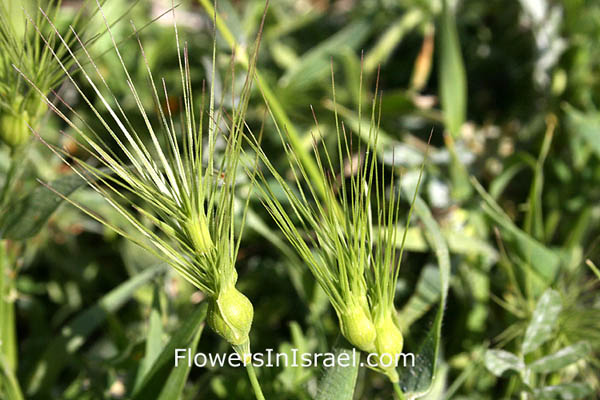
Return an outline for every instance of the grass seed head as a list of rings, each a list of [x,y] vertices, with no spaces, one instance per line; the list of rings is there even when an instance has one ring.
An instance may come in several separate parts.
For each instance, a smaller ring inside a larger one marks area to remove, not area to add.
[[[132,24],[145,66],[146,80],[155,104],[167,104],[167,109],[157,108],[160,116],[157,122],[150,118],[142,101],[143,93],[135,87],[141,82],[129,72],[101,4],[97,3],[98,13],[102,18],[124,78],[144,124],[136,128],[112,91],[110,83],[117,78],[119,71],[111,71],[110,77],[105,76],[75,30],[70,31],[74,42],[61,35],[48,17],[47,21],[59,43],[54,45],[43,38],[48,52],[96,117],[100,127],[96,129],[60,97],[55,98],[75,115],[68,118],[49,98],[45,90],[20,69],[21,75],[36,91],[53,111],[62,118],[79,137],[78,145],[91,157],[91,161],[73,157],[60,148],[49,144],[50,148],[98,193],[134,229],[127,231],[64,196],[66,200],[98,221],[137,244],[167,263],[193,285],[205,292],[210,300],[208,323],[212,329],[244,354],[249,353],[249,334],[253,317],[253,307],[247,297],[235,289],[237,274],[235,267],[248,201],[241,224],[236,224],[236,178],[241,150],[240,145],[262,28],[262,23],[257,38],[243,89],[232,97],[239,97],[242,101],[231,101],[234,109],[230,112],[223,109],[223,103],[215,105],[215,79],[211,80],[208,105],[204,103],[204,92],[199,121],[196,115],[187,45],[181,46],[175,17],[173,23],[182,94],[181,115],[169,108],[166,81],[161,79],[163,90],[159,91],[137,30]],[[74,77],[70,64],[82,75],[100,101],[98,107]],[[213,43],[212,76],[216,76],[216,38]],[[114,152],[102,137],[107,137],[120,152]],[[216,142],[224,139],[225,149],[217,149]],[[182,124],[175,123],[180,115]],[[60,54],[67,54],[68,62]],[[7,119],[6,125],[15,123]]]
[[[24,110],[18,113],[10,112],[2,112],[0,116],[0,139],[10,147],[15,148],[20,146],[28,140],[30,134],[30,130],[28,126],[29,116],[27,111]]]
[[[377,336],[375,342],[375,347],[376,351],[380,356],[384,354],[390,355],[395,360],[398,354],[402,353],[403,347],[403,336],[400,330],[396,324],[391,314],[388,314],[381,322],[377,323],[376,328]],[[395,365],[387,367],[381,366],[380,367],[393,383],[399,380]]]
[[[340,315],[340,323],[341,331],[345,338],[353,345],[361,350],[368,352],[373,352],[375,348],[376,330],[367,308],[360,305],[351,305],[346,312]]]
[[[187,235],[191,241],[194,249],[199,255],[203,255],[209,252],[214,246],[210,233],[206,216],[202,213],[199,215],[190,217],[185,225]]]
[[[207,318],[208,325],[218,334],[235,347],[243,345],[249,341],[249,334],[251,327],[254,313],[252,304],[246,296],[240,292],[233,286],[226,289],[221,290],[217,297],[210,300]]]

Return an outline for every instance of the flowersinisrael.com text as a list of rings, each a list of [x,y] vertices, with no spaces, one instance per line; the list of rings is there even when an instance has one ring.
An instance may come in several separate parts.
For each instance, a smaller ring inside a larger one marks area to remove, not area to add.
[[[174,359],[175,367],[182,365],[201,367],[242,367],[251,362],[254,367],[283,367],[287,366],[298,367],[307,367],[320,366],[326,368],[337,366],[346,367],[358,365],[368,367],[382,366],[411,367],[415,367],[415,357],[413,353],[386,354],[367,353],[361,362],[360,353],[354,349],[350,352],[341,352],[309,353],[301,352],[295,348],[289,353],[282,353],[276,352],[272,349],[267,349],[263,352],[251,353],[244,361],[238,353],[193,353],[188,347],[175,349]]]

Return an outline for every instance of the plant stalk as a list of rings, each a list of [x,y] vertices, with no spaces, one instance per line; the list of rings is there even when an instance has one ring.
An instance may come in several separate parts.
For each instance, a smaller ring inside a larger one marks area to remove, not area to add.
[[[262,390],[258,381],[255,370],[251,362],[247,362],[249,363],[245,363],[246,369],[253,389],[257,400],[265,400],[265,398],[262,392]]]
[[[406,398],[398,382],[397,382],[393,384],[394,389],[399,400],[406,400]]]

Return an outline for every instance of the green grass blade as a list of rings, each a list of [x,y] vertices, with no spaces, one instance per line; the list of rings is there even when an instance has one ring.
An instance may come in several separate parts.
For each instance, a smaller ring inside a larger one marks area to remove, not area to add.
[[[2,354],[0,354],[0,398],[10,400],[23,400],[24,398],[22,392],[20,388],[17,380],[10,368],[7,364]]]
[[[138,389],[133,392],[131,397],[133,400],[155,398],[157,393],[161,393],[161,397],[168,395],[163,392],[163,387],[168,384],[175,388],[180,388],[182,379],[187,375],[187,363],[183,362],[176,369],[174,366],[174,359],[175,349],[180,348],[187,348],[196,344],[198,340],[203,327],[207,311],[207,303],[204,303],[195,310],[186,320],[184,324],[178,329],[165,346],[144,378]],[[177,370],[185,371],[185,375],[178,375],[184,373]],[[170,397],[171,398],[178,398],[178,396]]]
[[[105,295],[95,304],[81,313],[69,323],[63,327],[61,334],[50,342],[39,360],[31,370],[25,381],[25,387],[28,396],[32,396],[46,390],[59,375],[69,355],[77,351],[94,331],[103,323],[108,315],[115,312],[134,296],[136,291],[160,273],[165,272],[165,266],[159,265],[148,269],[126,281]]]
[[[335,54],[339,54],[341,49],[346,48],[357,49],[367,37],[371,29],[370,24],[365,21],[360,20],[349,25],[318,45],[302,55],[298,63],[294,64],[293,68],[287,71],[281,79],[283,86],[305,87],[321,77],[329,73],[330,65],[330,58]]]
[[[400,386],[407,399],[420,397],[429,391],[437,374],[438,356],[441,338],[441,330],[450,278],[450,260],[448,248],[440,229],[431,212],[422,198],[417,196],[414,203],[414,211],[426,228],[426,236],[436,255],[438,262],[440,281],[440,302],[432,326],[415,354],[415,367],[400,368]]]
[[[440,275],[436,268],[432,266],[426,266],[421,272],[415,291],[404,307],[398,313],[398,321],[405,330],[417,320],[427,313],[439,299],[441,290],[440,279]]]
[[[191,368],[188,364],[185,364],[176,368],[173,368],[157,399],[158,400],[164,400],[179,399],[185,386],[185,384]],[[192,341],[186,344],[185,348],[188,348],[194,355],[203,330],[204,325],[202,324],[198,326],[198,327]]]
[[[406,35],[422,22],[425,16],[421,10],[416,8],[407,12],[394,22],[390,26],[379,39],[375,45],[367,54],[364,61],[364,73],[368,76],[375,72],[378,66],[386,61]]]
[[[161,314],[160,299],[160,294],[158,285],[155,285],[151,310],[150,310],[148,330],[146,340],[145,355],[141,363],[136,377],[136,381],[134,387],[134,392],[138,388],[147,373],[161,352],[162,346],[163,327]]]
[[[15,203],[10,212],[4,212],[0,218],[0,231],[3,238],[15,240],[22,240],[32,237],[40,231],[52,214],[63,203],[63,198],[47,188],[42,186],[39,186],[30,193]],[[84,180],[76,174],[72,174],[55,180],[48,185],[66,197],[85,184]]]
[[[14,305],[14,300],[11,299],[11,292],[14,288],[14,279],[10,276],[14,273],[11,267],[13,263],[9,255],[6,250],[7,242],[0,240],[0,357],[3,357],[6,367],[11,371],[17,370],[17,348]]]
[[[483,209],[487,215],[495,221],[502,229],[504,240],[509,240],[514,243],[522,258],[531,265],[534,271],[543,279],[546,284],[550,284],[555,278],[561,265],[561,261],[559,255],[536,240],[515,225],[494,200],[475,179],[472,179],[472,183],[484,201]]]
[[[460,129],[466,118],[467,102],[467,88],[466,75],[461,52],[455,18],[448,4],[448,0],[443,0],[443,8],[440,22],[439,45],[440,52],[439,67],[439,79],[441,104],[443,109],[446,127],[453,137],[458,137]]]

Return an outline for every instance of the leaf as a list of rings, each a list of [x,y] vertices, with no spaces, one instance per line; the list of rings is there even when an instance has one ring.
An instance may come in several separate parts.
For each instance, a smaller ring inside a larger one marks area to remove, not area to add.
[[[165,384],[164,384],[160,393],[156,400],[166,400],[177,399],[181,397],[188,376],[192,366],[187,363],[172,369]],[[184,346],[193,354],[196,353],[197,346],[203,330],[204,324],[198,323],[196,333],[191,342]]]
[[[531,371],[539,373],[546,373],[560,370],[561,369],[586,357],[591,351],[590,345],[586,342],[579,342],[575,344],[559,350],[553,354],[543,357],[535,361],[528,365]]]
[[[467,102],[467,90],[466,75],[461,52],[455,19],[453,14],[448,4],[448,0],[443,0],[443,6],[440,24],[439,48],[440,50],[439,82],[440,86],[440,98],[445,120],[446,127],[453,137],[458,137],[460,129],[466,118]]]
[[[148,333],[146,339],[145,355],[140,364],[140,367],[137,374],[134,389],[135,391],[141,383],[145,375],[159,355],[162,348],[162,343],[163,329],[161,317],[160,300],[160,294],[158,286],[155,285],[151,311],[150,310]]]
[[[502,229],[505,236],[503,239],[512,241],[519,251],[524,260],[530,264],[535,272],[542,278],[546,284],[550,284],[555,278],[560,267],[561,261],[559,255],[553,250],[548,248],[516,226],[495,201],[485,190],[477,180],[473,178],[472,183],[484,201],[483,209],[485,213],[497,223]]]
[[[423,396],[429,391],[435,378],[437,372],[438,356],[441,337],[441,329],[449,284],[450,270],[450,260],[448,248],[440,229],[431,212],[422,198],[417,195],[414,205],[414,211],[425,226],[427,238],[436,255],[438,261],[440,280],[440,304],[433,323],[430,329],[415,355],[415,365],[411,368],[403,368],[399,371],[400,377],[400,387],[406,395],[407,399],[411,399]]]
[[[437,268],[433,266],[426,266],[421,272],[415,291],[404,307],[398,313],[398,320],[405,331],[415,321],[421,317],[430,310],[433,304],[439,300],[440,292],[440,275]]]
[[[115,312],[132,297],[137,290],[166,268],[161,264],[145,271],[129,279],[105,295],[94,305],[82,312],[63,328],[59,336],[51,341],[35,366],[31,369],[26,381],[27,396],[31,396],[45,390],[60,374],[67,359],[67,355],[75,353],[85,342],[90,335],[102,324],[108,315]]]
[[[366,39],[371,29],[371,25],[366,21],[361,20],[350,24],[341,30],[302,55],[297,63],[289,70],[285,73],[281,79],[282,86],[294,85],[294,88],[301,87],[311,83],[322,75],[329,73],[330,67],[330,57],[335,54],[339,54],[340,50],[344,48],[349,48],[356,49]]]
[[[364,63],[364,70],[367,75],[372,74],[380,64],[384,63],[391,55],[395,49],[406,35],[423,21],[424,16],[422,11],[416,8],[407,12],[391,24],[389,28],[385,31],[371,50],[366,55]]]
[[[45,186],[38,186],[23,198],[13,205],[10,210],[4,210],[0,222],[0,234],[4,239],[21,240],[26,239],[37,234],[45,224],[55,210],[61,205],[64,199]],[[72,174],[55,180],[49,184],[52,189],[65,196],[69,196],[77,189],[85,184],[84,180],[76,174]]]
[[[525,365],[522,359],[518,357],[514,354],[503,350],[490,349],[486,351],[484,358],[484,364],[488,370],[498,377],[502,376],[506,371],[511,370],[515,371],[521,374],[525,369]]]
[[[4,356],[0,353],[0,398],[4,399],[17,400],[23,400],[24,398],[20,388],[17,380],[10,368],[5,361]]]
[[[552,386],[547,386],[540,389],[534,389],[534,397],[537,399],[557,399],[570,400],[586,398],[592,398],[594,392],[588,385],[581,383],[568,383]]]
[[[579,135],[584,140],[591,150],[595,152],[597,157],[600,157],[600,135],[597,134],[600,130],[600,113],[590,113],[592,112],[585,113],[578,110],[567,104],[564,108],[567,116],[567,124],[570,129],[569,130],[575,135]]]
[[[14,276],[14,265],[12,257],[6,252],[6,244],[0,241],[0,357],[4,358],[3,362],[6,363],[6,367],[11,371],[16,371],[18,367],[17,340],[16,333],[15,302],[11,295],[15,285],[14,280],[11,276]]]
[[[559,314],[562,309],[562,304],[560,294],[552,289],[547,289],[540,298],[534,310],[530,324],[527,328],[521,350],[524,355],[525,355],[535,350],[544,343],[551,338],[553,329],[558,319]]]
[[[181,348],[188,349],[196,345],[202,330],[207,311],[207,302],[196,308],[183,324],[173,335],[153,364],[137,389],[133,391],[132,399],[143,399],[156,398],[156,394],[159,393],[166,398],[178,398],[178,395],[168,397],[167,392],[163,392],[163,388],[167,385],[175,390],[181,390],[189,369],[187,363],[183,362],[175,368],[174,359],[175,350]]]
[[[332,367],[327,369],[319,384],[316,400],[352,400],[358,374],[359,362],[352,362],[356,350],[351,350],[344,348],[336,348],[334,351],[335,358],[339,360],[340,354],[347,354],[350,361],[348,366],[342,366],[341,363],[337,363]]]

